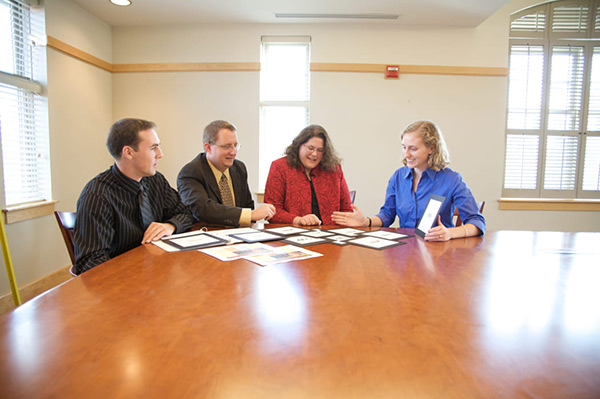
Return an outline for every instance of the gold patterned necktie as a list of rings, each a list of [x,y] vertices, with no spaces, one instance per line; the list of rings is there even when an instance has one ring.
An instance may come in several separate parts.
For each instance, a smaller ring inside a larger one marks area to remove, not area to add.
[[[225,205],[230,206],[234,206],[234,203],[232,195],[228,184],[228,180],[225,174],[222,174],[222,176],[219,183],[219,188],[221,196],[222,202]]]

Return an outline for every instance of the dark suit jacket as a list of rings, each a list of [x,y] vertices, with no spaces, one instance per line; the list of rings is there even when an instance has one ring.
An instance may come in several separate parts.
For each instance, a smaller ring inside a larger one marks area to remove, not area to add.
[[[206,158],[206,153],[201,153],[193,160],[182,168],[178,175],[177,182],[178,191],[184,203],[190,207],[195,220],[213,224],[220,224],[236,226],[239,224],[239,218],[243,208],[254,209],[254,202],[247,181],[247,171],[243,162],[235,160],[229,171],[233,185],[236,207],[223,205],[218,184]]]

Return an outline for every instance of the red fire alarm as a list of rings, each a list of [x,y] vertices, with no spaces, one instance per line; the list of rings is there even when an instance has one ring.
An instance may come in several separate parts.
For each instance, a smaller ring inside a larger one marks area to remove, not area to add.
[[[386,79],[391,78],[399,78],[399,66],[397,65],[387,65],[386,68],[385,77]]]

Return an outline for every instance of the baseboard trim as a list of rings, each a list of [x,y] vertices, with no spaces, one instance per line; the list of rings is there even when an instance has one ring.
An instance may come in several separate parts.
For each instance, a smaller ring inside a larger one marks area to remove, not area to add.
[[[69,272],[70,265],[45,276],[40,279],[26,285],[19,289],[20,298],[22,303],[24,303],[29,300],[50,289],[74,277]],[[5,314],[15,309],[14,302],[13,303],[12,293],[10,293],[0,296],[0,314]]]

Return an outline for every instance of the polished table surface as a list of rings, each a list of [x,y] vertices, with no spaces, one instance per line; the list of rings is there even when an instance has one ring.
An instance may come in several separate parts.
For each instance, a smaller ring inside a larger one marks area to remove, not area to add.
[[[196,251],[168,253],[153,245],[141,246],[71,280],[0,318],[0,398],[447,398],[600,398],[600,233],[575,233],[503,231],[488,233],[485,238],[459,239],[444,243],[431,243],[415,237],[404,240],[407,244],[380,251],[354,246],[317,245],[306,248],[321,253],[324,257],[263,267],[245,260],[222,262]]]

